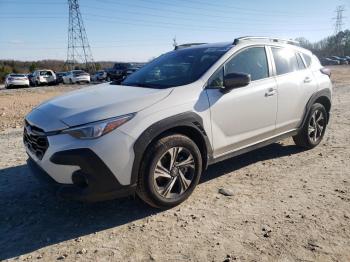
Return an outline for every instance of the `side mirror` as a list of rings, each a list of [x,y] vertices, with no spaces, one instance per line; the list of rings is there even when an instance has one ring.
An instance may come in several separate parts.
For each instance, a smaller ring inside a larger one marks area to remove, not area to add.
[[[223,92],[228,92],[235,88],[246,86],[251,82],[251,77],[249,74],[241,73],[231,73],[224,76],[224,84],[221,90]]]

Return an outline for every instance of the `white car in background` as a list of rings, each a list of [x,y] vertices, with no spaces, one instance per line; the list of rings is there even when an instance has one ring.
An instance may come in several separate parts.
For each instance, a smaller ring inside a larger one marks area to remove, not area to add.
[[[28,77],[24,74],[10,74],[6,77],[5,82],[5,88],[9,88],[11,87],[18,86],[29,87],[29,81]]]
[[[73,71],[69,71],[64,77],[63,75],[63,83],[66,84],[84,83],[90,83],[90,75],[84,71],[82,70],[71,70]]]
[[[56,76],[54,72],[51,70],[45,69],[43,70],[37,70],[33,73],[32,80],[33,84],[36,86],[47,84],[48,85],[52,84],[56,84]]]

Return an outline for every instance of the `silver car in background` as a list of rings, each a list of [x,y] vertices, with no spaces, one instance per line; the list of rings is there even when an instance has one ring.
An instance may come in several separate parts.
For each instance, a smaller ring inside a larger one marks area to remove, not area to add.
[[[29,87],[29,80],[27,76],[28,75],[22,74],[10,74],[6,77],[5,82],[5,88],[15,87],[16,86]]]

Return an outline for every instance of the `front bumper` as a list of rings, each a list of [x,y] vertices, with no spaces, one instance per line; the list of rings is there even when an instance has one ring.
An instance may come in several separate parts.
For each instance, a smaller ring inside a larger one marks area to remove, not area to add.
[[[41,158],[38,157],[33,150],[26,146],[26,151],[30,159],[28,166],[35,172],[42,174],[43,172],[53,180],[55,184],[60,185],[59,194],[62,198],[86,201],[99,201],[111,199],[124,196],[131,194],[135,191],[135,186],[131,179],[132,167],[134,159],[134,154],[133,149],[134,139],[118,130],[115,130],[97,139],[87,140],[76,139],[67,134],[60,134],[47,136],[49,146]],[[37,167],[44,172],[38,171]]]
[[[72,165],[80,167],[72,173],[72,178],[73,184],[62,184],[58,183],[42,168],[30,157],[27,159],[27,164],[33,175],[41,180],[57,187],[57,193],[59,197],[69,200],[75,200],[87,202],[92,202],[103,201],[127,196],[133,194],[136,188],[136,185],[132,185],[122,186],[110,170],[98,156],[91,149],[76,149],[58,152],[51,156],[50,160],[54,163],[60,165]]]

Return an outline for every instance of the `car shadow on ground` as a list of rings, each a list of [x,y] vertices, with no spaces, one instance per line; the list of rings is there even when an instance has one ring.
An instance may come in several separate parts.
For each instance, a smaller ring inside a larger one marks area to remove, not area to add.
[[[41,183],[37,182],[35,178],[31,176],[25,164],[0,170],[0,260],[16,257],[41,248],[75,238],[130,223],[162,211],[147,206],[137,199],[133,197],[94,204],[88,204],[59,200],[52,189]],[[286,146],[276,143],[261,149],[212,165],[202,176],[201,183],[207,182],[218,177],[260,161],[276,158],[301,152],[296,146]]]

